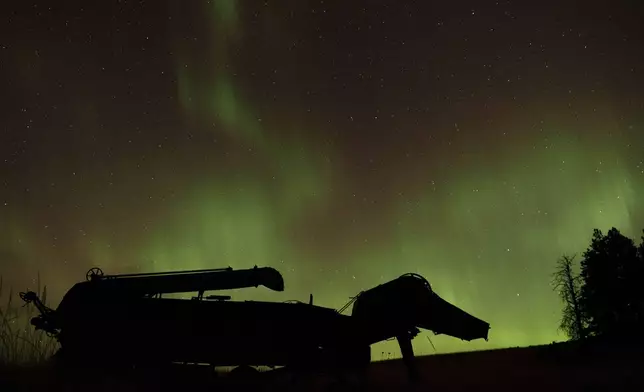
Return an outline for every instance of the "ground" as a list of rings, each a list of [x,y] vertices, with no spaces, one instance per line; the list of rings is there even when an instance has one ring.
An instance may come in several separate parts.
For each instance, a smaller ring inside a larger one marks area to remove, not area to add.
[[[283,391],[287,390],[308,391],[325,390],[406,391],[461,391],[478,389],[494,391],[605,391],[644,391],[644,360],[641,346],[623,344],[618,347],[614,345],[594,345],[589,347],[567,344],[553,344],[541,346],[426,356],[416,358],[423,379],[414,384],[408,380],[406,370],[400,360],[374,362],[367,371],[362,385],[352,378],[342,384],[331,378],[318,376],[307,379],[294,379],[287,375],[262,373],[255,379],[234,380],[227,373],[212,378],[212,373],[202,368],[179,374],[165,371],[161,374],[153,370],[141,371],[126,379],[113,373],[100,382],[95,374],[74,374],[73,383],[60,381],[60,376],[47,366],[27,367],[5,367],[0,370],[0,391],[53,391],[90,390],[95,391],[228,390]]]

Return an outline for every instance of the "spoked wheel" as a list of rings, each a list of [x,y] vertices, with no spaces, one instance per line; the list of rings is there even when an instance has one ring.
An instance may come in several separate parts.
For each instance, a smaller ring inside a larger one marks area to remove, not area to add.
[[[86,274],[86,280],[89,281],[90,281],[98,277],[100,277],[104,276],[104,274],[101,268],[96,267],[92,267]]]

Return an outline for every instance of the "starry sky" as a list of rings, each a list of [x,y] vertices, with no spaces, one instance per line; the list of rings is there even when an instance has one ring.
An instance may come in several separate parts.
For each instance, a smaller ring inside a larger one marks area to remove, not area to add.
[[[274,266],[286,277],[285,293],[254,289],[235,292],[235,299],[306,300],[311,292],[317,304],[339,308],[354,294],[409,271],[425,275],[440,296],[491,324],[490,341],[465,343],[449,337],[432,337],[437,353],[546,343],[564,338],[557,331],[560,304],[549,283],[555,260],[564,253],[581,253],[589,243],[593,229],[615,227],[637,240],[644,225],[644,156],[643,34],[637,23],[644,15],[639,1],[551,2],[523,1],[387,1],[293,0],[132,1],[70,2],[14,1],[4,6],[0,28],[0,274],[17,290],[32,288],[37,273],[50,288],[52,304],[93,265],[112,273],[225,267]],[[435,352],[423,334],[414,343],[418,354]],[[373,347],[375,360],[385,352],[399,353],[393,342]]]

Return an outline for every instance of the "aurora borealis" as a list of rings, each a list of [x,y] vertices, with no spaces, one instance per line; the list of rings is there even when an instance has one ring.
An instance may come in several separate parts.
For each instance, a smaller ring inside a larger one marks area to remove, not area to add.
[[[443,336],[431,337],[438,352],[548,343],[563,338],[557,331],[560,304],[549,283],[556,259],[564,253],[581,253],[589,243],[593,228],[615,228],[636,239],[644,226],[644,108],[642,6],[626,1],[550,5],[531,1],[398,2],[392,1],[215,0],[183,2],[108,1],[92,4],[69,1],[62,4],[14,2],[2,16],[0,48],[2,130],[0,137],[0,274],[17,290],[25,290],[39,272],[57,299],[93,265],[112,273],[202,268],[272,266],[284,273],[286,292],[240,291],[234,299],[307,300],[310,292],[318,305],[340,308],[352,295],[406,272],[422,273],[442,297],[491,324],[490,341],[465,343]],[[424,335],[414,340],[417,353],[434,352]],[[387,343],[374,349],[373,357],[398,348]]]

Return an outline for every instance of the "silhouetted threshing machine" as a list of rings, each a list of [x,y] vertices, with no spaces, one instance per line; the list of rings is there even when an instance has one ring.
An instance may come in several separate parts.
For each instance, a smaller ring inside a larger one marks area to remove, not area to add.
[[[61,352],[66,359],[83,363],[126,364],[200,363],[215,366],[277,366],[300,370],[326,368],[361,369],[370,362],[370,344],[397,337],[406,364],[414,376],[412,340],[419,332],[420,328],[466,340],[487,339],[489,324],[467,313],[444,300],[434,293],[426,279],[416,274],[408,274],[360,293],[340,310],[313,305],[296,301],[282,302],[230,301],[231,297],[224,295],[205,295],[206,292],[263,286],[274,291],[284,291],[284,282],[281,274],[273,268],[256,267],[237,271],[232,268],[118,275],[105,275],[96,267],[87,273],[87,281],[75,284],[64,296],[56,310],[46,307],[34,292],[20,293],[24,301],[34,303],[41,313],[32,319],[32,325],[55,336],[61,344]],[[164,295],[192,292],[197,295],[189,299],[163,297]],[[342,314],[352,304],[351,315]]]

